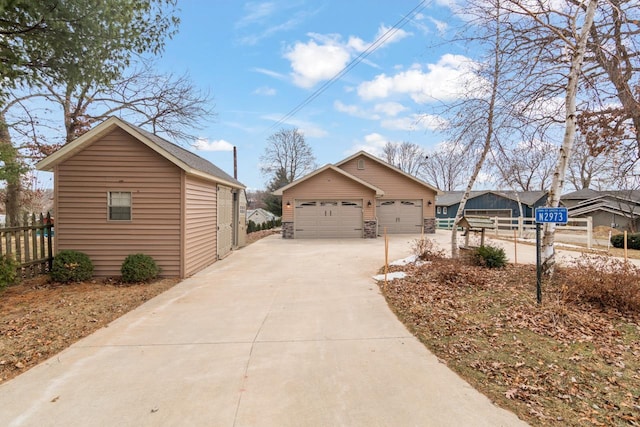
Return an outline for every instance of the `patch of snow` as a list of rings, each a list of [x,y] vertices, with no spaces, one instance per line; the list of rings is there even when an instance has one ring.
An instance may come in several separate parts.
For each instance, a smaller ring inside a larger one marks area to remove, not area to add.
[[[407,276],[408,275],[404,272],[391,272],[387,274],[387,280],[401,279]],[[385,276],[384,274],[381,274],[373,276],[373,279],[377,281],[383,281],[385,280]]]
[[[393,261],[388,265],[392,266],[403,266],[409,264],[415,263],[417,261],[418,257],[416,255],[412,255],[403,259]]]

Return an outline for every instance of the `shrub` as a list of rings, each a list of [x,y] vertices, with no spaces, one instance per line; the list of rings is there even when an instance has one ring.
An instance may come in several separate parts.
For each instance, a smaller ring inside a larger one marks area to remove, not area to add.
[[[504,249],[497,247],[489,245],[484,245],[476,248],[473,254],[473,260],[475,264],[481,266],[491,268],[501,268],[506,265],[508,260],[506,255]]]
[[[52,280],[61,283],[78,282],[91,279],[94,267],[89,257],[85,254],[81,252],[73,250],[62,250],[54,258],[50,275]]]
[[[12,255],[0,255],[0,289],[5,287],[16,283],[18,276],[17,271],[19,267],[18,263]]]
[[[443,250],[439,249],[433,241],[427,238],[422,238],[414,240],[411,245],[411,249],[414,255],[420,259],[426,261],[432,261],[435,259],[439,259],[444,258],[445,254]]]
[[[554,280],[560,286],[563,299],[568,302],[586,302],[604,308],[612,308],[622,312],[640,312],[640,268],[631,263],[619,259],[602,256],[589,256],[585,255],[574,261],[570,267],[560,269]]]
[[[141,253],[128,255],[123,262],[121,268],[122,280],[126,283],[132,283],[147,282],[156,278],[160,274],[160,269],[152,257]]]
[[[640,236],[639,232],[634,234],[627,234],[627,247],[630,249],[640,249]],[[621,234],[612,236],[610,240],[613,247],[620,248],[624,248],[624,234]]]

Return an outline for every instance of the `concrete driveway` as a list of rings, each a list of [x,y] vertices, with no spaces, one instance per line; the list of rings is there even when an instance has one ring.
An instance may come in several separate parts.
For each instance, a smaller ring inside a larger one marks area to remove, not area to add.
[[[292,241],[272,236],[246,247],[136,309],[49,360],[0,387],[0,426],[455,426],[525,426],[514,414],[498,408],[448,369],[420,344],[393,315],[371,277],[384,262],[384,239],[364,240]],[[391,260],[410,255],[410,243],[416,237],[395,236],[390,241]]]

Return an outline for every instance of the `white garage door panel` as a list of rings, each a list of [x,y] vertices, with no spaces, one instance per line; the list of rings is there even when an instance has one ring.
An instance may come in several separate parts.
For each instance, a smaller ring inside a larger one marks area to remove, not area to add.
[[[314,201],[296,201],[295,206],[296,206],[294,222],[295,222],[295,238],[347,238],[362,237],[362,207],[361,202],[355,201],[336,201],[316,200]]]
[[[379,231],[382,235],[385,226],[388,234],[411,234],[420,233],[422,229],[422,200],[384,200],[377,202],[377,214],[379,225]]]

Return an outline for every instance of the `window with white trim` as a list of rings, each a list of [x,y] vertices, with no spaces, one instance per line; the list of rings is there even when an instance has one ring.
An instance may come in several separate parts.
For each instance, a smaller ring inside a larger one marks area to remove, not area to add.
[[[108,219],[112,221],[130,221],[132,218],[131,206],[132,207],[132,192],[120,192],[108,192]]]
[[[442,210],[442,214],[447,214],[447,207],[444,207],[443,205]]]
[[[441,207],[439,206],[436,207],[436,212],[437,214],[441,214]]]
[[[365,168],[365,160],[361,158],[357,160],[357,169],[360,170],[364,170]]]

